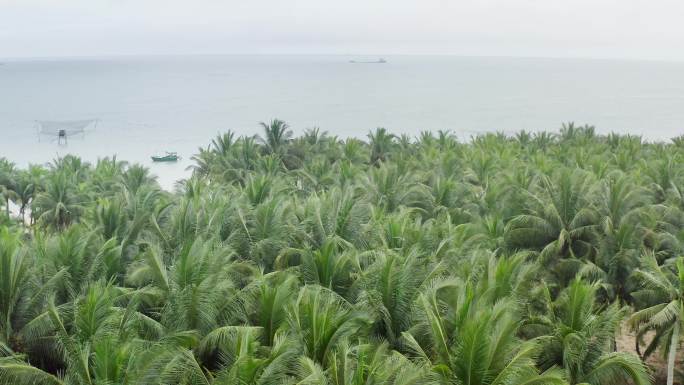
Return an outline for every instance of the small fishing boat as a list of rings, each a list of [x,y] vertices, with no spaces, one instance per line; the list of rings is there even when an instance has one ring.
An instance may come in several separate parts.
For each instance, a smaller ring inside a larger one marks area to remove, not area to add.
[[[177,154],[176,152],[166,152],[166,154],[164,155],[151,156],[153,162],[175,162],[179,160],[180,158]]]

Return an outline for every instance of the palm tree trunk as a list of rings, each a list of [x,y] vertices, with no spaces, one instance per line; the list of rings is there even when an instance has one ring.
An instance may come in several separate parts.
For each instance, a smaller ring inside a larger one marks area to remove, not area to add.
[[[679,338],[680,321],[681,320],[677,319],[674,324],[668,356],[667,379],[667,385],[673,385],[674,375],[674,368],[677,349]]]

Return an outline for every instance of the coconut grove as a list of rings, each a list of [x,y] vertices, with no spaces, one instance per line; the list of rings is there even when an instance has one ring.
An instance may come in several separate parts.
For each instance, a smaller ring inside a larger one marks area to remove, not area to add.
[[[0,221],[0,384],[213,384],[469,384],[586,384],[597,385],[683,383],[679,358],[684,312],[684,139],[650,143],[637,136],[596,133],[593,127],[568,124],[556,133],[483,134],[463,143],[448,131],[401,137],[379,127],[362,139],[341,139],[314,128],[295,138],[284,121],[265,122],[258,137],[220,134],[193,157],[192,177],[179,181],[174,192],[162,190],[149,169],[108,156],[90,163],[73,156],[62,157],[45,166],[18,167],[9,159],[0,160],[0,193],[4,209]]]

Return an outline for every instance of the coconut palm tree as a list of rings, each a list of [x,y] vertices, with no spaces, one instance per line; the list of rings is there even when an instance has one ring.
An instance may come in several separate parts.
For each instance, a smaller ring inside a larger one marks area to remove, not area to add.
[[[228,226],[230,233],[226,241],[232,246],[241,258],[250,260],[261,266],[267,271],[273,271],[274,263],[277,258],[289,245],[291,240],[296,234],[296,229],[292,222],[292,206],[283,198],[276,197],[260,204],[253,208],[236,205],[231,208],[231,217]]]
[[[631,294],[638,302],[641,309],[633,314],[630,320],[631,325],[642,335],[647,331],[654,330],[656,334],[647,350],[649,354],[658,344],[667,355],[667,384],[672,385],[674,381],[675,358],[681,341],[681,331],[684,320],[682,313],[684,302],[684,258],[677,258],[670,266],[659,266],[654,254],[647,254],[642,260],[643,266],[634,272],[634,278],[641,284],[640,289]]]
[[[247,326],[228,326],[217,329],[201,340],[196,350],[199,357],[204,357],[213,353],[219,353],[220,369],[213,375],[212,384],[247,384],[286,383],[298,356],[298,346],[289,338],[279,335],[267,346],[262,346],[259,340],[261,329]]]
[[[388,132],[385,128],[379,127],[375,131],[367,134],[371,148],[370,163],[373,164],[387,160],[389,154],[392,150],[395,144],[396,136]]]
[[[415,364],[399,353],[390,350],[386,343],[379,344],[367,343],[351,344],[347,341],[342,341],[334,351],[328,363],[330,384],[341,385],[384,384],[393,385],[426,384],[433,383],[430,373],[423,366]]]
[[[629,299],[629,276],[639,265],[641,251],[647,238],[652,231],[645,225],[649,222],[643,219],[646,214],[644,206],[650,199],[646,189],[640,187],[620,171],[616,171],[607,175],[598,187],[600,192],[597,198],[596,205],[599,214],[602,218],[599,229],[601,233],[596,256],[590,261],[586,261],[581,273],[588,278],[601,278],[602,286],[608,291],[610,299],[619,298],[625,301]]]
[[[482,306],[477,303],[472,288],[468,285],[453,279],[434,280],[421,294],[416,309],[416,322],[409,332],[403,332],[406,347],[416,359],[430,365],[442,383],[494,384],[517,383],[564,384],[564,380],[557,371],[551,370],[540,374],[535,366],[534,361],[539,348],[534,342],[522,343],[515,337],[519,322],[511,308],[512,304],[506,301],[500,302],[493,306]]]
[[[543,370],[555,367],[562,367],[569,384],[620,384],[630,381],[635,384],[649,384],[650,380],[643,363],[633,354],[613,351],[614,339],[620,324],[626,313],[627,308],[621,308],[615,303],[603,308],[597,303],[596,296],[598,285],[586,283],[577,278],[573,280],[554,302],[548,302],[548,313],[527,320],[524,328],[536,330],[541,349],[538,359],[539,365]],[[546,295],[547,301],[550,297],[547,291]]]
[[[600,135],[590,126],[565,125],[559,133],[482,134],[462,143],[448,131],[396,136],[381,127],[369,134],[367,143],[355,138],[342,140],[313,128],[295,139],[284,122],[275,120],[263,125],[263,138],[219,134],[193,158],[193,176],[178,182],[174,191],[163,191],[148,168],[111,157],[90,164],[75,156],[60,157],[46,167],[22,168],[0,161],[5,188],[1,207],[13,202],[32,219],[21,222],[0,214],[0,384],[303,384],[648,384],[650,379],[639,357],[614,350],[623,319],[634,309],[630,324],[637,334],[637,350],[644,360],[659,350],[670,366],[668,382],[676,382],[675,358],[681,341],[681,273],[684,269],[684,176],[677,167],[682,144],[651,143],[625,135]]]
[[[30,265],[29,261],[19,239],[19,234],[12,233],[6,228],[1,228],[0,233],[0,277],[2,281],[0,288],[0,346],[11,351],[21,351],[20,344],[17,333],[25,322],[31,305],[31,297],[34,293],[35,288],[32,284]]]
[[[27,209],[30,208],[32,202],[35,198],[43,189],[43,182],[45,175],[45,169],[40,166],[30,165],[27,170],[21,170],[18,172],[15,184],[16,199],[18,200],[19,212],[22,217],[22,222],[26,222],[25,214]],[[33,215],[31,215],[31,222],[32,224]]]
[[[15,169],[15,165],[4,158],[0,158],[0,194],[4,202],[6,216],[8,220],[10,216],[10,201],[15,200],[18,196],[16,192],[17,188],[16,186],[17,180],[16,182],[17,177]]]
[[[143,186],[152,184],[156,182],[156,177],[152,176],[148,168],[138,165],[131,165],[121,174],[122,184],[129,191],[133,194],[136,194],[139,189]]]
[[[396,165],[382,165],[369,171],[367,178],[364,182],[369,200],[376,206],[383,208],[388,212],[396,211],[400,206],[423,208],[426,211],[431,211],[433,204],[431,194],[426,186],[418,181],[415,175],[403,172]]]
[[[47,179],[45,189],[37,195],[32,204],[32,208],[38,221],[44,225],[55,229],[62,230],[72,223],[78,220],[83,211],[83,202],[86,200],[83,193],[76,184],[75,177],[67,175],[65,172],[56,172]]]
[[[226,308],[230,302],[230,298],[234,292],[232,281],[223,276],[228,273],[231,266],[229,262],[230,255],[217,250],[212,242],[198,238],[192,242],[185,243],[179,251],[174,264],[164,271],[157,257],[150,256],[147,263],[141,266],[150,270],[144,270],[145,274],[153,274],[153,278],[160,286],[164,306],[161,310],[160,322],[170,330],[180,331],[195,330],[204,335],[210,332],[220,325],[221,316],[221,310]],[[135,272],[132,274],[142,274],[142,272]]]
[[[354,281],[354,276],[359,273],[360,267],[356,250],[334,239],[328,239],[317,249],[306,249],[302,250],[301,257],[300,271],[303,279],[306,284],[316,284],[334,291],[343,296],[345,295]]]
[[[308,240],[312,245],[320,247],[326,239],[334,239],[360,247],[363,243],[362,234],[363,227],[370,221],[370,205],[364,200],[361,190],[356,188],[334,188],[330,190],[311,194],[302,205],[301,211],[302,224]]]
[[[289,130],[289,125],[283,121],[278,119],[273,119],[269,123],[259,122],[264,131],[264,136],[259,138],[260,142],[266,147],[267,153],[274,154],[281,154],[282,156],[281,150],[286,143],[292,139],[292,131]]]
[[[387,341],[394,349],[402,349],[401,335],[410,329],[414,320],[411,313],[413,305],[427,280],[436,273],[437,268],[432,268],[424,261],[414,255],[405,256],[392,252],[378,253],[371,265],[364,269],[358,282],[360,289],[357,301],[372,313],[375,320],[373,327],[373,333]]]
[[[297,276],[282,272],[273,272],[256,279],[243,288],[236,296],[235,313],[230,315],[235,318],[241,323],[261,328],[261,334],[267,346],[271,345],[279,331],[287,325],[288,308],[298,291],[299,284]]]
[[[370,323],[370,319],[367,313],[361,309],[357,309],[351,304],[337,294],[325,288],[315,285],[303,286],[296,300],[289,308],[288,324],[295,340],[302,345],[304,355],[322,365],[333,355],[336,348],[347,337],[361,337],[366,333]]]
[[[8,384],[25,385],[64,385],[67,383],[58,377],[28,364],[19,357],[0,357],[0,382]]]
[[[235,135],[231,130],[226,132],[218,135],[212,140],[211,149],[214,153],[224,156],[228,155],[232,147],[235,142]]]
[[[510,248],[515,249],[527,248],[540,251],[540,256],[545,263],[558,266],[559,258],[591,258],[595,253],[595,234],[598,218],[595,208],[591,204],[590,194],[593,184],[592,176],[584,172],[562,169],[556,178],[542,177],[539,194],[528,193],[527,198],[529,214],[522,214],[513,218],[506,224],[505,239]],[[575,268],[568,272],[556,271],[560,274],[559,279],[570,278],[576,273]]]

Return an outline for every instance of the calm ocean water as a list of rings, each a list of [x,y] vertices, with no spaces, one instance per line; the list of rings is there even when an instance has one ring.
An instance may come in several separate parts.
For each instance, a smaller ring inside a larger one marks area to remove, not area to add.
[[[239,134],[259,133],[257,123],[276,117],[289,122],[297,134],[314,125],[341,137],[364,136],[373,128],[383,126],[395,132],[415,135],[424,130],[450,129],[463,138],[485,131],[557,130],[563,121],[594,124],[599,132],[636,133],[652,140],[663,140],[684,133],[684,63],[565,59],[481,58],[427,56],[386,57],[387,64],[350,64],[348,60],[369,58],[346,56],[187,56],[183,57],[133,57],[20,61],[7,59],[0,67],[0,154],[21,165],[47,162],[60,154],[75,153],[89,160],[116,153],[119,158],[147,164],[168,189],[176,179],[188,176],[189,157],[201,146],[207,145],[216,133],[230,129]],[[67,146],[60,146],[46,138],[38,142],[34,120],[101,119],[97,129],[81,138],[71,138]],[[177,151],[185,158],[177,164],[152,164],[148,156],[165,150]]]

